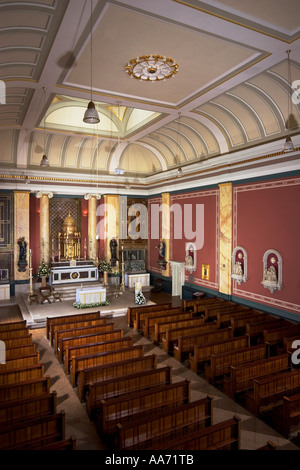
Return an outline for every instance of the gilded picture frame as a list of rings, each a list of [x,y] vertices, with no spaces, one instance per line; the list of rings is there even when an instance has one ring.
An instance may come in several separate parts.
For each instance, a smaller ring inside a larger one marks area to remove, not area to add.
[[[210,268],[209,264],[202,264],[202,279],[207,280],[209,280],[209,274]]]

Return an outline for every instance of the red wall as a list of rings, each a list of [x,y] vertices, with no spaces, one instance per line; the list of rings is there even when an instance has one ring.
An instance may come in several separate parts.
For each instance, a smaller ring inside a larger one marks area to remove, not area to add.
[[[248,252],[248,281],[239,285],[233,282],[233,294],[245,298],[282,309],[300,313],[300,276],[299,272],[300,258],[299,238],[300,230],[300,178],[287,178],[266,182],[233,186],[233,193],[234,211],[233,226],[234,238],[233,242],[234,246],[242,246]],[[276,290],[273,294],[261,284],[263,277],[263,256],[268,249],[273,249],[279,252],[282,257],[283,265],[283,290]]]

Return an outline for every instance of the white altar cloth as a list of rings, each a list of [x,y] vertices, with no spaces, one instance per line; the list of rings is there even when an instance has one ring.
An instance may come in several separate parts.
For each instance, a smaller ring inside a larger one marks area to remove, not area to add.
[[[125,274],[125,286],[130,288],[134,288],[136,283],[141,283],[141,286],[150,286],[150,273],[142,273],[138,274]]]
[[[102,287],[92,287],[90,288],[84,288],[76,289],[76,302],[79,303],[83,304],[98,303],[105,302],[106,300],[106,289]]]

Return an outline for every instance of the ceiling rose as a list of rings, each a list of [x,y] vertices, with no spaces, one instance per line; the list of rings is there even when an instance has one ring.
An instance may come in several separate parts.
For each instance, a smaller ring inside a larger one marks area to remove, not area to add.
[[[158,81],[173,77],[177,73],[178,69],[178,64],[171,58],[159,55],[153,54],[151,55],[144,55],[134,59],[130,60],[126,67],[126,72],[132,77],[144,81]]]

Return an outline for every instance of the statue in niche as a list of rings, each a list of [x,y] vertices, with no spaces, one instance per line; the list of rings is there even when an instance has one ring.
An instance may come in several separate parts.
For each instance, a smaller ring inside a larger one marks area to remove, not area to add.
[[[27,263],[27,242],[26,242],[24,237],[22,237],[18,239],[19,250],[19,257],[18,264],[19,268],[18,271],[20,272],[24,272],[26,271]]]
[[[234,264],[233,269],[233,274],[238,275],[243,275],[243,271],[242,264],[240,261],[238,261]]]
[[[264,274],[264,281],[278,282],[277,281],[277,277],[276,270],[274,266],[271,266],[267,269],[265,269]]]
[[[160,267],[164,270],[166,269],[165,252],[165,244],[163,240],[161,238],[157,247],[158,249],[158,261],[157,261]]]
[[[117,248],[118,244],[116,239],[113,237],[110,242],[111,259],[110,259],[112,266],[114,266],[116,265],[117,257]]]

